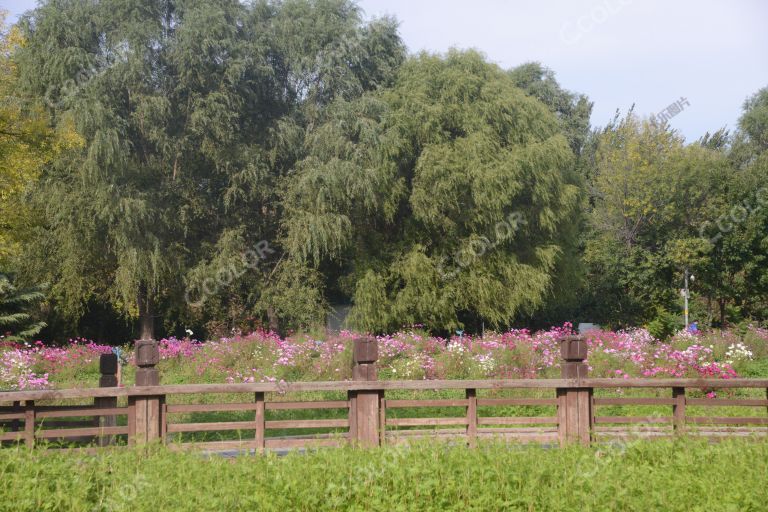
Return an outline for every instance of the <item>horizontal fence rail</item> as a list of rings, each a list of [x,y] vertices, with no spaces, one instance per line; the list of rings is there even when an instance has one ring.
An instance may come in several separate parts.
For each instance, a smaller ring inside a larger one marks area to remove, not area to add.
[[[729,379],[630,379],[588,378],[580,379],[435,380],[335,381],[318,381],[270,383],[224,384],[197,384],[119,387],[115,388],[81,388],[71,389],[0,392],[0,402],[32,400],[56,400],[78,398],[146,396],[157,396],[171,394],[199,394],[272,392],[279,393],[333,391],[450,390],[473,389],[544,389],[561,388],[565,389],[598,388],[616,389],[621,388],[668,388],[681,387],[691,389],[768,388],[768,379],[737,378]]]
[[[0,392],[0,443],[48,447],[128,445],[157,441],[176,449],[245,450],[260,452],[265,450],[340,446],[348,443],[364,446],[396,444],[424,437],[455,440],[474,446],[480,438],[556,444],[606,442],[634,437],[657,438],[685,434],[717,439],[727,436],[768,436],[768,379],[588,379],[585,368],[586,351],[580,338],[567,338],[562,341],[563,379],[451,380],[378,381],[376,372],[377,346],[369,339],[355,340],[353,381],[159,385],[152,353],[137,354],[141,385],[117,387],[115,361],[102,361],[101,388]],[[704,398],[705,393],[715,389],[726,397]]]

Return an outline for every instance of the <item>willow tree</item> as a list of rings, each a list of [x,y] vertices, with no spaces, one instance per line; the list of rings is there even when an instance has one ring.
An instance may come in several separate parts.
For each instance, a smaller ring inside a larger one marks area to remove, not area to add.
[[[288,171],[303,152],[305,132],[335,98],[354,99],[388,81],[404,55],[394,22],[386,19],[363,24],[359,9],[347,0],[296,0],[243,3],[237,1],[149,0],[62,1],[49,0],[21,21],[27,44],[19,53],[20,79],[29,94],[45,99],[55,127],[71,122],[84,143],[61,154],[47,166],[32,196],[44,215],[34,240],[27,247],[27,271],[50,283],[58,309],[78,318],[90,300],[108,304],[140,322],[142,336],[152,336],[154,316],[204,322],[263,315],[308,318],[306,297],[321,297],[314,270],[283,258],[279,234],[283,210],[276,198]],[[256,270],[244,264],[243,256],[256,248],[264,257]]]
[[[590,129],[590,120],[593,104],[586,95],[572,92],[565,89],[557,82],[554,72],[537,62],[529,62],[514,68],[509,71],[510,76],[516,85],[545,104],[557,117],[573,151],[577,156],[581,154],[589,135]]]
[[[45,217],[34,242],[28,245],[30,271],[45,276],[60,309],[76,317],[90,299],[106,301],[130,316],[140,318],[141,337],[153,337],[157,305],[181,298],[184,270],[196,261],[202,246],[212,245],[227,225],[220,215],[224,204],[234,208],[242,202],[262,199],[264,188],[260,186],[266,172],[264,141],[275,111],[280,114],[282,90],[275,84],[271,55],[259,27],[259,16],[270,17],[271,12],[251,11],[236,1],[201,2],[108,0],[104,1],[45,2],[21,22],[28,43],[19,53],[20,78],[28,92],[46,99],[55,125],[72,122],[85,143],[58,156],[45,170],[33,198]]]
[[[561,86],[557,81],[554,72],[537,62],[529,62],[511,69],[509,75],[517,86],[546,105],[557,118],[563,133],[568,140],[575,157],[574,168],[566,170],[566,178],[570,184],[577,185],[582,192],[581,208],[574,212],[571,219],[564,228],[562,248],[563,253],[555,269],[555,282],[543,308],[534,317],[529,319],[529,324],[536,326],[560,322],[565,318],[573,318],[579,315],[585,288],[587,287],[586,270],[583,264],[583,234],[587,226],[586,212],[587,208],[585,181],[588,177],[592,162],[591,153],[594,143],[590,131],[590,120],[593,104],[586,95],[572,92]]]
[[[309,155],[296,166],[295,176],[285,194],[287,243],[292,255],[318,265],[334,265],[340,272],[338,287],[355,301],[351,319],[360,329],[383,330],[419,322],[435,330],[449,329],[480,320],[492,326],[502,326],[540,306],[551,285],[554,268],[560,256],[563,229],[577,205],[578,189],[565,177],[573,164],[573,154],[555,116],[539,101],[524,94],[504,72],[475,53],[453,51],[444,57],[422,54],[403,65],[392,88],[352,102],[340,101],[329,111],[328,120],[312,132]]]
[[[266,319],[270,328],[283,330],[323,323],[326,311],[327,281],[325,271],[292,256],[292,242],[285,237],[286,210],[296,211],[291,201],[282,201],[282,194],[298,179],[293,170],[307,155],[315,127],[327,118],[327,110],[337,101],[354,101],[365,93],[390,85],[405,56],[405,49],[398,35],[396,22],[388,17],[364,21],[360,9],[350,0],[286,0],[252,5],[253,14],[261,17],[257,32],[269,43],[272,73],[280,89],[281,111],[271,117],[267,140],[268,154],[259,156],[259,162],[263,167],[258,184],[261,197],[237,197],[237,202],[227,202],[219,217],[227,221],[215,241],[187,277],[197,296],[207,296],[202,313],[212,324],[229,318],[230,327],[250,327],[240,321],[249,318]],[[223,282],[215,277],[225,268],[240,269],[238,279],[214,287],[214,293],[204,294],[204,282]],[[262,255],[254,271],[243,272],[243,255],[255,251]],[[322,215],[306,218],[291,217],[294,227],[324,222]]]

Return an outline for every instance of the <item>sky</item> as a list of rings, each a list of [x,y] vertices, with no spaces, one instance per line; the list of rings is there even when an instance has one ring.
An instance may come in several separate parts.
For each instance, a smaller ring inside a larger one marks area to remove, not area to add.
[[[592,126],[602,126],[612,119],[617,109],[624,113],[634,104],[636,113],[646,116],[662,113],[678,101],[683,109],[668,121],[690,142],[722,127],[735,128],[745,100],[768,83],[768,0],[506,0],[359,0],[366,17],[392,15],[400,22],[400,32],[410,51],[444,52],[452,47],[477,49],[502,68],[510,68],[529,61],[538,61],[554,71],[560,84],[567,89],[587,95],[594,103]],[[12,18],[35,6],[35,0],[0,0],[0,7],[10,11]]]

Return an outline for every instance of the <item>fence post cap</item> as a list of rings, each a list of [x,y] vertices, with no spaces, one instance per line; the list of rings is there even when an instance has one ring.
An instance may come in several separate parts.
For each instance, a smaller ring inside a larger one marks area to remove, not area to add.
[[[586,341],[583,336],[573,335],[563,336],[560,340],[561,352],[561,358],[567,361],[575,361],[580,362],[585,360],[588,355],[588,349]]]
[[[157,342],[154,340],[148,339],[150,340],[137,340],[135,343],[135,355],[136,365],[140,367],[153,367],[159,363],[159,350]]]
[[[378,358],[378,346],[376,338],[369,336],[364,337],[358,337],[353,340],[354,345],[353,350],[353,362],[356,364],[370,364],[376,362]]]
[[[116,375],[118,370],[118,359],[117,355],[113,353],[107,354],[101,354],[99,358],[99,368],[100,374],[105,375]]]

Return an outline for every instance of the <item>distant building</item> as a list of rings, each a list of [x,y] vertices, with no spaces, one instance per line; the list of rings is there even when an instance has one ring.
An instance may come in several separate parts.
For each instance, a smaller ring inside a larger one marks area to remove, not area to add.
[[[589,331],[594,330],[599,330],[600,326],[596,324],[590,323],[579,323],[577,328],[579,333],[580,334],[584,334]]]

